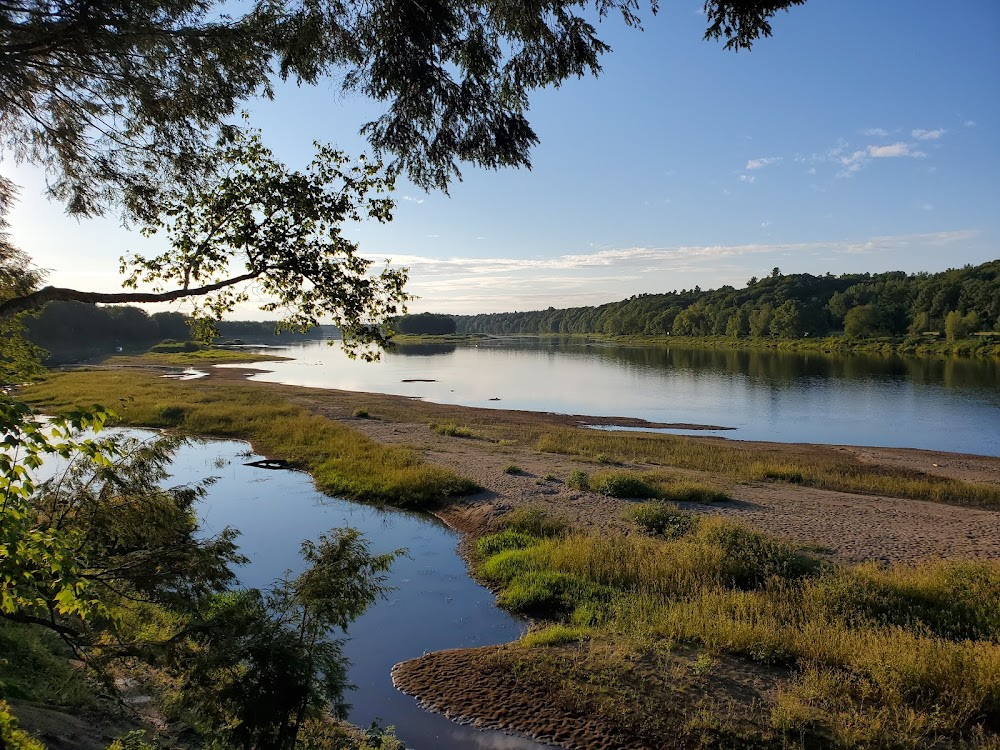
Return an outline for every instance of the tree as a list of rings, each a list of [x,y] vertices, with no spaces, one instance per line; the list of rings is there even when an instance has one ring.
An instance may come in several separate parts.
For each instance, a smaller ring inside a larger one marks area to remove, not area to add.
[[[33,309],[53,300],[114,303],[168,301],[192,295],[198,300],[193,315],[204,320],[218,319],[249,297],[244,285],[250,281],[271,300],[261,306],[266,311],[284,310],[283,327],[302,329],[318,325],[326,317],[341,329],[347,343],[381,342],[384,333],[378,324],[404,307],[406,271],[386,268],[377,277],[367,273],[372,262],[357,255],[357,245],[340,234],[344,221],[365,218],[389,221],[393,204],[386,194],[392,182],[381,176],[379,166],[362,160],[352,167],[342,153],[321,145],[305,171],[288,171],[263,145],[258,133],[235,133],[222,155],[222,165],[216,178],[189,189],[143,228],[145,234],[165,233],[171,248],[153,259],[136,256],[122,259],[121,271],[126,274],[125,286],[136,288],[142,282],[157,285],[154,292],[93,293],[50,287],[0,302],[0,316]]]
[[[978,315],[973,311],[963,316],[960,311],[955,310],[948,313],[945,319],[945,331],[947,339],[950,341],[969,337],[976,331],[980,323]]]
[[[844,319],[844,334],[850,338],[866,338],[884,334],[886,329],[883,319],[874,305],[868,304],[855,307],[848,311]]]

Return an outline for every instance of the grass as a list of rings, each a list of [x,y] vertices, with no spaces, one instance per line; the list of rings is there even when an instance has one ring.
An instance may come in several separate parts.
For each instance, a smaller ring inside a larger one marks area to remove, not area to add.
[[[520,475],[524,473],[523,469],[522,469],[517,465],[512,463],[506,465],[502,467],[502,471],[507,474],[512,475]]]
[[[810,451],[793,446],[747,446],[667,435],[613,434],[556,427],[540,434],[535,443],[538,450],[587,457],[603,454],[622,462],[638,462],[714,473],[738,481],[786,481],[822,489],[1000,508],[1000,488],[991,485],[965,482],[919,471],[866,464],[850,456],[831,451]]]
[[[479,487],[445,469],[424,463],[412,450],[380,444],[355,431],[292,403],[277,392],[251,388],[239,383],[189,381],[180,383],[137,372],[117,371],[77,371],[53,375],[45,382],[26,388],[21,395],[43,413],[59,413],[83,403],[102,403],[118,412],[123,425],[173,428],[187,433],[248,440],[258,452],[287,461],[290,465],[308,470],[320,491],[361,501],[390,504],[405,507],[431,507],[447,499],[477,491]],[[127,400],[109,401],[108,394],[128,394]]]
[[[446,436],[466,438],[476,438],[477,436],[469,429],[452,423],[440,424],[432,421],[429,425],[432,432]]]
[[[238,350],[211,348],[203,348],[193,351],[152,351],[136,355],[117,355],[106,358],[102,363],[107,366],[147,367],[182,366],[246,363],[268,361],[279,361],[289,359],[281,356]]]
[[[690,517],[664,503],[638,505],[630,512],[638,524],[657,534],[657,538],[566,532],[545,537],[510,530],[479,540],[478,575],[500,588],[500,602],[512,609],[548,619],[550,625],[526,640],[536,650],[585,638],[636,654],[650,653],[679,644],[692,644],[706,654],[694,664],[711,665],[716,654],[726,654],[788,670],[762,734],[778,732],[785,747],[925,748],[930,746],[994,748],[1000,709],[1000,562],[928,562],[914,565],[834,567],[740,524],[712,516]],[[627,688],[620,684],[608,700]]]

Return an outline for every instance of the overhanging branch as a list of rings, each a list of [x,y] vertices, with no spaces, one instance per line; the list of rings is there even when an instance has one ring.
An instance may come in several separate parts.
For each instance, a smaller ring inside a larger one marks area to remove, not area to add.
[[[201,296],[258,277],[261,272],[256,271],[197,288],[181,289],[159,293],[128,292],[114,293],[86,292],[73,289],[48,286],[29,294],[13,298],[0,303],[0,318],[31,310],[39,309],[50,301],[74,301],[92,304],[143,303],[168,302],[192,296]]]

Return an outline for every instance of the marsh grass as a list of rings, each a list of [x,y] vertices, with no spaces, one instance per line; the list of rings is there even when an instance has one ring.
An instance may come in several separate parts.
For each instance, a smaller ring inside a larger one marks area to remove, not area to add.
[[[139,373],[116,371],[84,371],[53,375],[49,380],[26,389],[23,394],[38,410],[53,414],[85,403],[100,403],[117,411],[124,425],[174,428],[188,433],[249,440],[257,451],[309,471],[320,491],[361,501],[392,504],[404,507],[430,507],[452,497],[476,492],[479,487],[445,469],[424,463],[412,450],[380,444],[355,431],[306,410],[278,394],[237,384],[191,381],[180,383]],[[117,394],[129,395],[120,401]]]
[[[454,437],[467,438],[479,438],[471,429],[451,423],[440,424],[432,421],[429,425],[431,431],[441,435]]]
[[[772,727],[807,747],[989,747],[1000,719],[1000,563],[927,562],[915,565],[835,567],[758,532],[722,518],[704,516],[670,539],[572,533],[547,537],[522,534],[514,545],[485,537],[480,542],[479,576],[500,588],[500,601],[510,608],[551,619],[559,629],[533,636],[529,645],[540,647],[583,637],[630,643],[649,650],[660,644],[693,644],[710,655],[725,653],[790,669],[791,676],[773,704]],[[632,514],[651,514],[650,528],[670,528],[680,510],[655,503],[637,507]]]
[[[615,434],[555,427],[540,434],[535,443],[537,450],[587,457],[602,453],[622,462],[639,462],[715,473],[739,481],[784,481],[825,489],[951,503],[1000,507],[1000,488],[985,484],[965,482],[919,471],[865,464],[850,456],[844,456],[832,451],[799,456],[786,447],[745,447],[717,441],[699,440],[667,435]]]
[[[707,503],[727,501],[731,499],[728,494],[707,483],[690,481],[671,474],[660,472],[645,472],[614,471],[594,473],[586,479],[586,488],[610,497],[637,499],[656,499],[673,502],[690,502]]]

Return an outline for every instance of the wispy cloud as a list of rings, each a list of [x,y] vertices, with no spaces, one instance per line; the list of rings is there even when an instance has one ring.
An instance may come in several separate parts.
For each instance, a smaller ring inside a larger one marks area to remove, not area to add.
[[[889,131],[882,128],[868,128],[861,131],[864,135],[871,137],[887,137],[890,135]]]
[[[408,202],[412,202],[418,204],[423,204],[425,200],[424,198],[420,198],[408,195],[403,195],[401,199]]]
[[[908,157],[915,158],[926,157],[925,153],[916,149],[910,144],[903,141],[887,145],[870,145],[862,149],[856,150],[850,153],[837,155],[837,157],[843,169],[837,176],[848,176],[860,170],[873,159],[896,158]]]
[[[946,129],[941,128],[941,129],[930,130],[920,129],[915,129],[911,131],[911,136],[919,140],[936,140],[946,133]]]
[[[756,178],[754,175],[740,174],[738,179],[742,182],[751,184],[755,182]]]
[[[756,159],[752,159],[748,161],[745,167],[746,170],[756,170],[779,162],[783,159],[780,157],[765,157]]]
[[[792,243],[765,242],[734,245],[690,245],[686,246],[607,248],[588,253],[568,254],[547,258],[481,258],[467,257],[437,258],[412,255],[394,256],[392,266],[407,266],[410,276],[409,290],[424,300],[427,307],[446,312],[522,310],[551,305],[568,306],[595,304],[624,298],[637,293],[661,291],[716,279],[716,283],[736,282],[748,271],[762,264],[773,264],[767,255],[803,257],[890,253],[935,250],[969,241],[980,234],[972,229],[947,232],[870,237],[864,240],[819,241]],[[764,219],[760,228],[766,231],[771,223]]]

